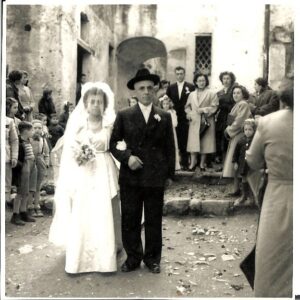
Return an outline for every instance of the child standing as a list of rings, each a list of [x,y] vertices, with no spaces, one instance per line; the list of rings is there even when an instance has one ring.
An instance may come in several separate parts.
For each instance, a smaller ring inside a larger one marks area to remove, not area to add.
[[[28,205],[28,210],[31,216],[36,217],[42,217],[44,216],[40,208],[40,192],[43,181],[47,173],[47,169],[49,166],[49,148],[46,139],[42,136],[43,132],[43,126],[42,121],[38,120],[32,120],[33,130],[33,135],[32,142],[33,152],[35,156],[37,170],[37,174],[36,191],[34,194],[34,200],[32,204],[32,198],[30,198]]]
[[[59,125],[63,127],[65,130],[69,116],[74,109],[74,107],[73,103],[69,102],[65,102],[63,108],[64,112],[60,115],[59,120]]]
[[[138,98],[133,96],[129,98],[128,97],[128,101],[129,107],[131,107],[138,103]]]
[[[10,203],[10,197],[12,181],[12,168],[15,168],[17,164],[18,158],[18,150],[19,144],[17,132],[14,123],[12,119],[6,116],[6,141],[5,145],[6,155],[5,179],[5,195],[6,203]]]
[[[33,133],[32,124],[23,120],[19,125],[19,130],[20,134],[19,141],[19,151],[17,169],[17,195],[14,201],[13,208],[13,214],[11,219],[11,223],[18,225],[24,225],[24,222],[35,222],[35,219],[30,216],[27,211],[27,205],[28,199],[36,190],[36,180],[37,175],[35,159],[31,142],[31,140]]]
[[[64,129],[60,124],[59,126],[59,121],[57,115],[55,114],[51,114],[50,120],[50,124],[48,128],[49,130],[50,137],[51,147],[54,148],[56,143],[60,137],[62,137],[64,133]]]
[[[170,113],[171,115],[172,123],[173,127],[173,131],[175,146],[175,152],[176,150],[175,157],[175,170],[179,170],[181,169],[179,161],[179,154],[178,143],[177,139],[176,128],[178,124],[178,121],[176,112],[173,108],[173,103],[167,95],[165,95],[159,99],[162,109]]]
[[[255,133],[256,128],[256,124],[254,119],[246,119],[244,123],[243,129],[244,135],[238,142],[234,153],[232,161],[234,164],[234,169],[238,176],[242,176],[242,197],[238,199],[234,202],[234,206],[238,206],[245,202],[248,198],[250,199],[251,192],[250,187],[247,181],[248,166],[245,157],[245,152],[249,149]],[[253,204],[253,198],[251,204]]]
[[[20,119],[16,117],[16,115],[18,112],[18,101],[15,99],[11,97],[10,97],[6,99],[6,116],[12,119],[15,125],[15,129],[16,129],[18,135],[19,135],[18,126],[21,121]]]

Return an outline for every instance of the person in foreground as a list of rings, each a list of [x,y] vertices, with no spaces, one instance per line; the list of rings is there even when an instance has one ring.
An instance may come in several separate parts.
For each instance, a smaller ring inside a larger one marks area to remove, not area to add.
[[[162,248],[162,219],[164,188],[166,184],[170,184],[174,175],[175,163],[175,150],[172,123],[170,114],[153,105],[154,93],[154,87],[159,81],[159,76],[150,73],[148,69],[142,69],[137,72],[136,76],[127,83],[128,88],[135,91],[138,100],[138,104],[120,111],[117,115],[110,142],[110,150],[114,156],[121,164],[119,180],[120,188],[122,220],[122,237],[124,248],[127,254],[127,259],[120,269],[124,272],[129,272],[138,268],[142,260],[152,273],[160,273],[160,264]],[[145,216],[145,250],[143,251],[141,236],[141,221],[143,204]]]
[[[260,119],[257,130],[250,148],[246,153],[246,159],[250,168],[257,170],[263,168],[266,162],[268,172],[268,182],[263,200],[257,236],[255,260],[255,274],[254,287],[255,297],[292,297],[293,261],[293,104],[294,100],[293,89],[289,89],[282,92],[281,97],[281,110],[270,114]]]
[[[55,196],[55,213],[50,230],[49,240],[58,245],[64,245],[66,249],[66,259],[65,272],[70,273],[97,272],[117,272],[117,246],[119,238],[118,227],[114,225],[114,219],[120,219],[120,210],[118,210],[118,170],[109,151],[109,141],[113,122],[115,118],[113,107],[114,103],[114,96],[108,85],[100,82],[85,84],[82,93],[82,97],[69,119],[64,137],[64,143]]]

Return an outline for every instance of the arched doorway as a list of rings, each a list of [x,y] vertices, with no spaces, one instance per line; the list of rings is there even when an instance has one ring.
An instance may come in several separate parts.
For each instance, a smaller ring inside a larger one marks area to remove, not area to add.
[[[165,76],[167,63],[167,53],[166,48],[163,42],[155,38],[142,36],[143,37],[137,37],[126,39],[120,43],[117,49],[117,57],[118,73],[117,71],[116,109],[119,109],[128,105],[127,99],[132,93],[127,88],[127,81],[131,78],[135,76],[137,70],[145,63],[152,73],[156,73],[161,76]]]

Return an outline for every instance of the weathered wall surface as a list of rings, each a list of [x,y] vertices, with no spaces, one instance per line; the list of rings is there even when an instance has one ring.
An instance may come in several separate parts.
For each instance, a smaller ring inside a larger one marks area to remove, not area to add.
[[[9,70],[18,69],[23,69],[28,71],[30,75],[30,84],[37,104],[45,87],[53,88],[53,97],[58,112],[60,112],[64,101],[75,101],[75,95],[77,75],[77,45],[80,34],[80,12],[86,13],[89,19],[85,43],[93,50],[92,54],[86,56],[83,62],[83,70],[87,75],[89,81],[112,81],[112,73],[116,67],[115,55],[113,51],[110,69],[109,62],[109,44],[115,47],[115,42],[114,35],[109,25],[99,18],[95,11],[90,6],[47,6],[31,5],[32,6],[7,5],[7,63],[9,66]],[[25,31],[23,27],[27,24],[31,24],[31,31]]]
[[[270,86],[275,89],[278,89],[282,80],[288,78],[290,79],[294,77],[294,13],[295,9],[293,6],[279,5],[271,5],[270,24],[270,40],[269,63],[269,78]]]
[[[54,7],[50,9],[47,7],[38,5],[30,6],[7,6],[7,63],[9,66],[9,70],[18,69],[22,69],[28,71],[30,75],[30,83],[36,102],[41,98],[43,88],[47,86],[53,89],[53,97],[56,104],[60,103],[62,99],[62,63],[64,60],[64,55],[61,45],[62,16],[66,14],[62,12],[61,7]],[[25,24],[30,30],[29,25],[31,28],[30,32],[24,29]]]
[[[186,79],[192,83],[193,75],[195,68],[195,36],[203,34],[212,34],[212,59],[211,82],[211,88],[216,89],[220,88],[219,73],[225,70],[231,71],[235,73],[239,82],[251,88],[253,87],[253,80],[257,77],[262,75],[262,58],[264,19],[264,5],[255,5],[248,3],[235,4],[234,10],[228,3],[208,4],[204,4],[200,2],[195,2],[193,6],[183,5],[177,7],[162,3],[158,4],[157,21],[158,32],[156,37],[164,41],[168,52],[168,63],[167,76],[171,81],[175,81],[174,70],[174,66],[181,65],[186,68]],[[247,12],[247,16],[243,13],[239,14],[238,11]]]
[[[135,75],[138,66],[143,63],[150,66],[152,71],[171,81],[175,81],[174,68],[179,64],[186,68],[186,80],[192,81],[195,68],[195,36],[202,34],[212,34],[212,52],[211,89],[216,90],[222,86],[218,78],[220,72],[227,70],[234,72],[238,81],[252,91],[255,78],[263,75],[264,23],[265,4],[253,4],[247,3],[235,4],[234,9],[226,3],[211,4],[195,3],[191,6],[183,4],[179,6],[161,2],[157,5],[65,5],[61,6],[21,5],[7,5],[7,63],[10,69],[24,69],[30,73],[30,83],[37,103],[41,96],[43,88],[47,86],[53,89],[53,97],[59,112],[64,100],[74,101],[77,75],[77,46],[83,43],[89,53],[84,56],[82,70],[87,76],[89,81],[105,81],[110,84],[116,96],[116,108],[127,106],[127,97],[131,94],[126,87],[127,80]],[[293,77],[294,7],[271,5],[270,36],[270,52],[269,77],[271,86],[276,89],[283,77],[288,78]],[[87,16],[88,22],[81,26],[81,12]]]

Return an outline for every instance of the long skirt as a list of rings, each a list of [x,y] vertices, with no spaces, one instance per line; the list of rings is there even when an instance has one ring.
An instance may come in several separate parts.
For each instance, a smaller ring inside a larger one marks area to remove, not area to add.
[[[226,155],[226,156],[223,169],[223,177],[230,177],[228,178],[234,177],[234,165],[232,162],[233,157],[235,149],[239,140],[243,135],[242,131],[241,133],[238,134],[230,140]]]
[[[254,289],[255,297],[292,297],[293,257],[293,185],[291,181],[269,179],[263,202],[258,230],[256,247],[255,276]]]

